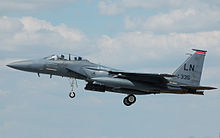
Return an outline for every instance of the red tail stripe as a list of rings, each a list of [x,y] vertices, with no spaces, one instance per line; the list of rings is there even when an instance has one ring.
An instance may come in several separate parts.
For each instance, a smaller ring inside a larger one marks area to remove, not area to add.
[[[194,53],[206,54],[206,52],[197,51]]]

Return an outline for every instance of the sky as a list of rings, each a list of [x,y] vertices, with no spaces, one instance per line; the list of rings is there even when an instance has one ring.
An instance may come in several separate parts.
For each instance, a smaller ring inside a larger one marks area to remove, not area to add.
[[[193,48],[208,50],[205,61],[201,85],[212,86],[220,88],[220,82],[219,78],[220,70],[220,0],[215,0],[30,0],[0,0],[0,138],[9,138],[13,137],[22,138],[58,138],[62,137],[69,138],[183,138],[217,138],[220,134],[220,90],[206,91],[204,96],[186,95],[175,95],[169,94],[137,96],[137,100],[135,104],[129,107],[123,105],[122,100],[126,95],[108,92],[102,93],[83,90],[85,86],[85,81],[78,81],[78,88],[75,88],[76,94],[75,99],[70,99],[68,95],[71,89],[68,78],[54,76],[50,79],[49,75],[42,75],[38,78],[37,74],[19,71],[6,67],[10,62],[26,59],[42,58],[54,54],[61,53],[79,55],[94,62],[122,70],[149,73],[172,73],[187,57],[186,53],[191,53]]]

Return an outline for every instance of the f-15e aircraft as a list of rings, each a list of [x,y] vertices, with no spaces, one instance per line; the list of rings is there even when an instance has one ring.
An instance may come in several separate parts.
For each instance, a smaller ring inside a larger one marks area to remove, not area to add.
[[[171,74],[163,74],[141,73],[137,73],[127,72],[121,71],[97,64],[93,63],[88,60],[78,57],[70,55],[52,55],[43,59],[31,60],[20,61],[9,64],[6,66],[16,69],[24,71],[33,72],[37,73],[39,77],[41,73],[51,75],[49,76],[55,75],[65,77],[74,78],[71,85],[71,91],[68,95],[72,98],[76,97],[73,91],[73,84],[75,79],[85,80],[87,83],[84,90],[103,92],[107,91],[125,94],[128,95],[124,98],[123,102],[127,107],[135,103],[136,99],[135,95],[158,94],[164,93],[175,94],[187,94],[204,95],[204,90],[208,90],[217,89],[213,87],[200,86],[200,82],[203,66],[205,56],[207,51],[204,50],[192,49],[194,51],[178,69]]]

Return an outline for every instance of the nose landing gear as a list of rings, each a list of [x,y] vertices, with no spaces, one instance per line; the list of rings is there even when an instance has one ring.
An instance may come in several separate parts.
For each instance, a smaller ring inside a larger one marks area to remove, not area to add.
[[[78,87],[77,82],[75,78],[70,78],[69,80],[70,82],[71,90],[69,94],[70,99],[71,98],[74,98],[76,96],[74,91],[73,90],[74,86]]]
[[[136,101],[136,97],[132,94],[128,95],[128,96],[124,98],[123,103],[127,106],[129,106],[135,103]]]

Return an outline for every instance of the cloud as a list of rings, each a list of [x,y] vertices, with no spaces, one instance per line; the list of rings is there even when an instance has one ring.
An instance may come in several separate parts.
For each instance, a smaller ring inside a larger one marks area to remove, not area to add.
[[[9,13],[24,12],[31,12],[41,10],[45,10],[49,8],[54,8],[56,7],[70,4],[76,1],[77,0],[33,0],[29,1],[25,0],[10,0],[4,1],[6,0],[0,0],[0,13],[3,14]]]
[[[193,8],[199,8],[203,9],[207,7],[218,7],[219,4],[220,6],[220,2],[217,0],[211,0],[207,2],[202,0],[193,0],[195,1],[187,0],[166,0],[168,1],[160,0],[119,0],[115,1],[111,0],[103,0],[99,2],[98,6],[101,14],[108,15],[114,15],[122,13],[128,10],[134,9],[141,8],[148,10],[153,10],[162,11],[178,9]]]
[[[0,96],[4,96],[9,94],[10,92],[9,91],[5,91],[0,89]]]
[[[179,10],[174,10],[168,13],[163,13],[152,16],[148,18],[144,17],[138,17],[130,18],[128,15],[125,19],[125,27],[129,30],[141,30],[159,33],[181,32],[194,32],[209,31],[213,30],[220,29],[220,9],[177,9]]]
[[[5,17],[1,17],[0,20],[0,41],[1,43],[0,50],[12,51],[27,48],[25,49],[30,49],[36,47],[42,47],[40,48],[48,47],[58,49],[77,49],[77,45],[79,42],[86,41],[86,38],[87,39],[83,33],[76,29],[70,28],[63,24],[56,26],[53,25],[49,22],[35,18],[31,17],[13,18]]]
[[[196,0],[192,1],[188,0],[170,0],[166,1],[162,0],[135,0],[137,1],[129,0],[120,0],[116,1],[110,0],[103,0],[99,2],[99,9],[101,14],[106,15],[115,15],[124,13],[129,10],[132,11],[140,11],[140,8],[144,10],[140,14],[130,15],[126,13],[125,21],[125,29],[132,31],[146,31],[158,33],[167,33],[174,32],[183,33],[200,32],[218,30],[220,29],[220,2],[216,0],[207,1],[201,0]],[[147,14],[142,14],[145,13]]]
[[[3,33],[11,33],[21,31],[21,29],[23,26],[23,24],[19,21],[16,19],[12,18],[8,18],[5,16],[3,17],[1,17],[0,20],[0,32]]]
[[[173,60],[173,57],[179,56],[180,53],[184,53],[193,48],[204,49],[210,50],[209,52],[214,56],[219,57],[220,47],[220,38],[219,40],[220,31],[214,31],[190,33],[178,33],[160,34],[156,34],[144,31],[142,32],[130,32],[120,33],[112,37],[103,34],[100,38],[90,39],[79,30],[68,27],[64,24],[55,26],[46,21],[31,17],[14,18],[2,17],[0,20],[0,25],[7,21],[8,27],[0,29],[0,39],[1,45],[0,50],[10,52],[18,51],[30,53],[36,53],[37,49],[43,51],[38,54],[38,58],[40,53],[51,51],[67,51],[71,53],[73,51],[78,54],[83,54],[92,61],[97,63],[106,64],[110,66],[115,66],[136,67],[136,69],[141,69],[150,63],[152,64],[157,62],[162,63],[166,60]]]
[[[149,1],[143,0],[135,0],[137,1],[129,0],[120,0],[116,1],[108,0],[103,0],[99,2],[98,6],[101,14],[108,15],[114,15],[122,13],[126,11],[127,10],[137,8],[155,8],[159,6],[160,4],[164,3],[166,3],[160,0],[147,0]]]
[[[183,54],[193,48],[205,49],[209,50],[210,54],[214,55],[219,57],[218,53],[220,52],[220,46],[219,48],[220,41],[219,37],[220,35],[220,31],[213,31],[209,32],[187,33],[158,34],[156,34],[145,32],[131,32],[121,33],[114,37],[111,37],[104,35],[97,41],[97,49],[99,52],[97,57],[97,52],[92,56],[97,58],[93,59],[102,63],[109,63],[113,65],[128,65],[132,66],[141,65],[145,65],[148,63],[163,61],[161,63],[167,60],[173,60],[173,58],[180,55],[180,53],[184,53]]]

